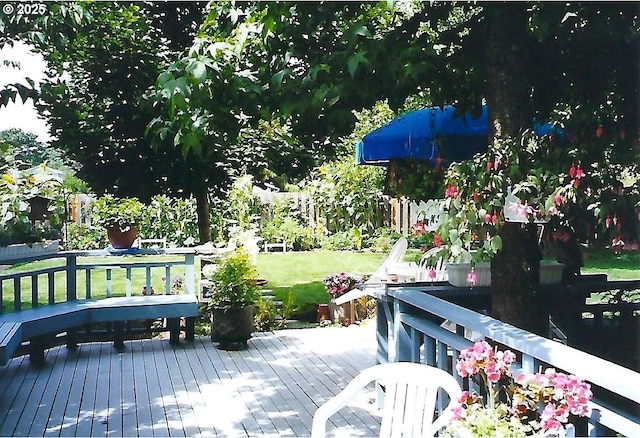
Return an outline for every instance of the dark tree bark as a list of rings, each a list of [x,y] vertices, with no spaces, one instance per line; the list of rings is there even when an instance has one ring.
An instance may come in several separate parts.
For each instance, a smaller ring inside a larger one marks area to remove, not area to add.
[[[206,187],[201,187],[195,195],[197,206],[197,215],[199,235],[200,243],[211,241],[211,228],[209,210],[209,201],[207,189]]]
[[[529,37],[526,9],[521,3],[484,3],[486,13],[487,49],[485,53],[485,63],[487,75],[486,97],[492,123],[489,128],[494,139],[505,138],[517,138],[523,129],[531,124],[530,96],[527,75]],[[535,225],[506,223],[500,232],[503,242],[503,247],[492,261],[492,313],[494,317],[523,329],[543,335],[547,334],[548,318],[538,291],[541,253],[538,244]]]
[[[492,314],[496,318],[532,332],[546,336],[548,332],[548,318],[547,309],[538,291],[541,253],[538,243],[535,224],[505,223],[499,233],[503,241],[503,248],[494,257],[491,262],[492,278]]]

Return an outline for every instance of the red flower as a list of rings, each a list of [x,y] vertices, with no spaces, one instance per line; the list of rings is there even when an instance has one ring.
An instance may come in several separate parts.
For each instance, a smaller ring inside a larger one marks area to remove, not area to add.
[[[485,215],[484,222],[488,224],[492,222],[492,217],[490,213],[486,213]]]
[[[610,228],[611,224],[611,219],[610,215],[607,215],[605,219],[605,224],[606,228]]]
[[[596,137],[600,138],[603,134],[603,128],[601,124],[600,126],[598,126],[595,133],[596,135]]]
[[[474,191],[473,196],[474,203],[478,203],[480,198],[478,192],[476,191]]]
[[[488,161],[487,164],[487,171],[491,171],[493,167],[493,165],[492,161]]]
[[[498,217],[496,213],[494,213],[491,219],[492,224],[495,225],[496,225],[498,221]]]
[[[580,168],[582,167],[578,165],[576,171],[576,175],[574,176],[578,179],[583,178],[585,175],[584,171]]]
[[[575,178],[576,177],[576,173],[577,171],[575,166],[572,162],[572,164],[569,170],[569,175],[571,178]]]
[[[556,194],[554,198],[554,201],[556,205],[560,206],[562,204],[563,200],[562,196],[560,194]]]
[[[459,195],[459,193],[456,187],[454,186],[448,186],[445,192],[445,195],[448,197],[457,198]]]
[[[442,244],[440,235],[437,232],[434,236],[434,244],[436,247],[440,247]]]

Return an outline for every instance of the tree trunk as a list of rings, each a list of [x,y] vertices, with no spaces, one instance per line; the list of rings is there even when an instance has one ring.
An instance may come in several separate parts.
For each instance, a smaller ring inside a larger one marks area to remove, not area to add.
[[[531,126],[532,120],[529,101],[529,93],[527,75],[527,57],[528,25],[526,13],[526,6],[518,3],[485,3],[488,36],[485,63],[487,75],[486,96],[491,123],[489,127],[493,139],[506,138],[517,138],[523,129]],[[542,300],[538,293],[541,252],[538,245],[535,225],[514,223],[506,223],[500,232],[503,242],[503,247],[492,261],[492,313],[494,317],[523,329],[547,336],[548,318]]]
[[[491,279],[492,287],[492,315],[498,319],[529,331],[546,336],[548,331],[548,316],[545,304],[538,292],[541,254],[538,242],[535,224],[505,223],[499,233],[503,241],[503,248],[493,258],[491,264],[492,275]]]
[[[195,195],[197,206],[197,217],[200,243],[211,241],[211,229],[209,209],[209,204],[208,193],[206,187],[200,188]]]

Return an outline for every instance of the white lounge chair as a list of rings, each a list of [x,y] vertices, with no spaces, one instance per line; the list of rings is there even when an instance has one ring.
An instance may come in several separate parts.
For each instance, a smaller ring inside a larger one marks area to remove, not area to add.
[[[376,271],[364,284],[364,286],[350,291],[335,299],[335,304],[340,305],[371,294],[367,287],[367,284],[378,283],[389,277],[389,274],[398,273],[398,271],[408,270],[412,269],[411,265],[403,262],[408,246],[408,242],[405,237],[401,237],[393,246],[388,255]],[[417,267],[413,267],[414,271]]]
[[[312,438],[324,438],[326,434],[326,425],[328,418],[342,408],[351,404],[370,383],[375,382],[384,386],[384,403],[382,407],[382,418],[380,430],[380,437],[433,437],[450,422],[452,410],[461,395],[461,388],[453,376],[445,371],[428,365],[404,362],[395,362],[377,365],[365,370],[358,375],[337,395],[318,408],[313,418],[312,427]]]

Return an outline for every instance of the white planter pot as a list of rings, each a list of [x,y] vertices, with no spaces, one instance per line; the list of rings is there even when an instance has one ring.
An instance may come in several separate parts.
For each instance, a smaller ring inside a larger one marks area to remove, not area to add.
[[[549,260],[544,260],[540,262],[540,267],[539,276],[540,284],[557,284],[561,282],[563,276],[564,264],[555,261]]]
[[[556,284],[561,283],[564,268],[564,264],[559,263],[555,261],[543,260],[540,264],[539,280],[541,285]],[[471,263],[451,263],[446,265],[446,268],[450,285],[458,287],[469,287],[467,280],[467,275],[471,270]],[[475,286],[491,286],[491,281],[490,262],[484,262],[482,263],[477,263],[474,269],[476,276],[476,282]]]
[[[448,282],[455,287],[468,287],[472,286],[467,282],[467,276],[471,269],[471,263],[450,263],[446,265],[448,277]],[[475,286],[491,286],[491,270],[489,262],[481,262],[475,264],[474,271],[476,275],[476,281]]]
[[[0,260],[6,260],[30,257],[38,256],[55,253],[59,251],[59,240],[55,240],[51,241],[37,242],[30,246],[27,244],[22,243],[18,244],[12,244],[5,247],[0,247]]]

